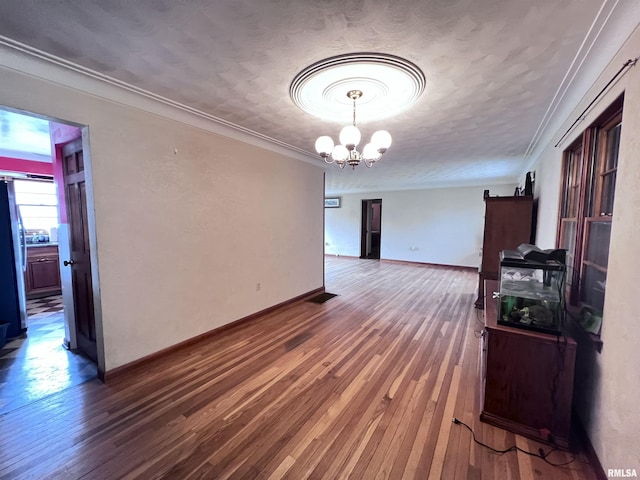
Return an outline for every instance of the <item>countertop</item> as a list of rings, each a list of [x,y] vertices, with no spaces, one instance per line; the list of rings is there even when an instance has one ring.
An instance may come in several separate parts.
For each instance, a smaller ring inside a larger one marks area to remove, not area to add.
[[[58,243],[56,242],[42,242],[38,243],[32,243],[34,244],[27,243],[27,248],[49,247],[54,246],[58,247]]]

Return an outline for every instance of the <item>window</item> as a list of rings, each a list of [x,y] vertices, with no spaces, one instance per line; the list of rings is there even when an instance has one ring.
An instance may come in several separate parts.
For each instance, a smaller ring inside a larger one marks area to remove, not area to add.
[[[563,167],[563,187],[560,206],[557,247],[567,249],[567,304],[579,313],[578,318],[583,327],[591,333],[598,335],[600,331],[605,297],[610,236],[615,196],[615,187],[622,120],[622,96],[597,120],[564,152]]]
[[[580,192],[580,183],[582,163],[582,138],[580,138],[577,143],[565,153],[564,180],[564,189],[560,215],[559,248],[563,248],[567,251],[566,258],[567,268],[569,272],[566,281],[567,288],[571,291],[573,280],[571,272],[573,272],[575,262],[576,236],[578,220],[578,203]]]
[[[14,180],[16,200],[23,220],[24,226],[28,233],[36,234],[39,233],[49,234],[52,227],[57,227],[59,222],[58,218],[56,188],[53,182],[46,181],[24,180]]]

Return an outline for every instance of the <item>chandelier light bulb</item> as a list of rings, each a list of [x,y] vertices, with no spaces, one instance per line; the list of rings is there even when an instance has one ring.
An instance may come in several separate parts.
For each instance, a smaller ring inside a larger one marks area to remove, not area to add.
[[[380,159],[382,155],[378,150],[376,146],[372,143],[367,143],[363,150],[363,154],[362,155],[364,159],[368,160],[372,160],[376,161]]]
[[[349,152],[347,148],[343,145],[339,144],[341,145],[337,145],[333,148],[332,155],[333,159],[337,162],[344,162],[347,158],[349,156]]]
[[[392,142],[392,138],[390,134],[385,130],[379,130],[374,133],[372,137],[371,143],[376,146],[376,149],[381,153],[385,153],[390,146]]]
[[[346,145],[347,149],[351,150],[357,146],[360,142],[361,136],[360,132],[358,128],[354,126],[345,126],[341,131],[339,137],[341,144]]]
[[[324,158],[328,157],[332,151],[334,147],[334,143],[330,136],[320,136],[316,141],[315,146],[317,153],[321,155]]]

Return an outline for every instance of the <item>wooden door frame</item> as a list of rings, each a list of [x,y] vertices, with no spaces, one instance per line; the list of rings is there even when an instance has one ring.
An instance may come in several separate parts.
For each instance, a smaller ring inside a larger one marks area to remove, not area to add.
[[[97,363],[98,377],[104,381],[105,364],[104,341],[101,304],[95,221],[95,206],[93,192],[93,180],[91,156],[89,137],[89,129],[86,125],[81,130],[86,192],[88,227],[90,250],[91,276],[92,281],[97,353]],[[68,348],[73,349],[77,348],[77,341],[71,277],[69,268],[62,265],[63,261],[69,257],[71,248],[67,222],[64,227],[59,230],[59,246],[61,267],[61,275],[63,283],[63,296],[65,323],[65,329],[68,341]],[[56,145],[56,162],[62,162],[61,154],[63,145],[75,140],[68,140]],[[67,202],[65,191],[65,203]]]

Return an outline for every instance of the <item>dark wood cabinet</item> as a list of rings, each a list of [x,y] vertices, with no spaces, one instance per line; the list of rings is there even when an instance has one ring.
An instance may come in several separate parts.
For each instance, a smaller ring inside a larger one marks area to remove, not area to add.
[[[35,298],[60,293],[61,287],[58,247],[54,245],[48,246],[27,247],[27,259],[25,275],[26,294],[27,298]]]
[[[483,308],[484,302],[484,280],[498,280],[499,262],[499,253],[503,250],[513,250],[522,243],[531,243],[533,196],[509,196],[507,197],[485,197],[485,219],[482,252],[482,258],[479,275],[478,294],[475,304],[476,308]]]
[[[576,348],[576,342],[568,337],[545,334],[497,324],[497,301],[487,292],[485,314],[485,327],[482,339],[481,356],[481,386],[482,404],[480,420],[496,426],[567,450],[569,444],[571,411]],[[498,289],[498,282],[488,281],[486,287],[488,292]]]

